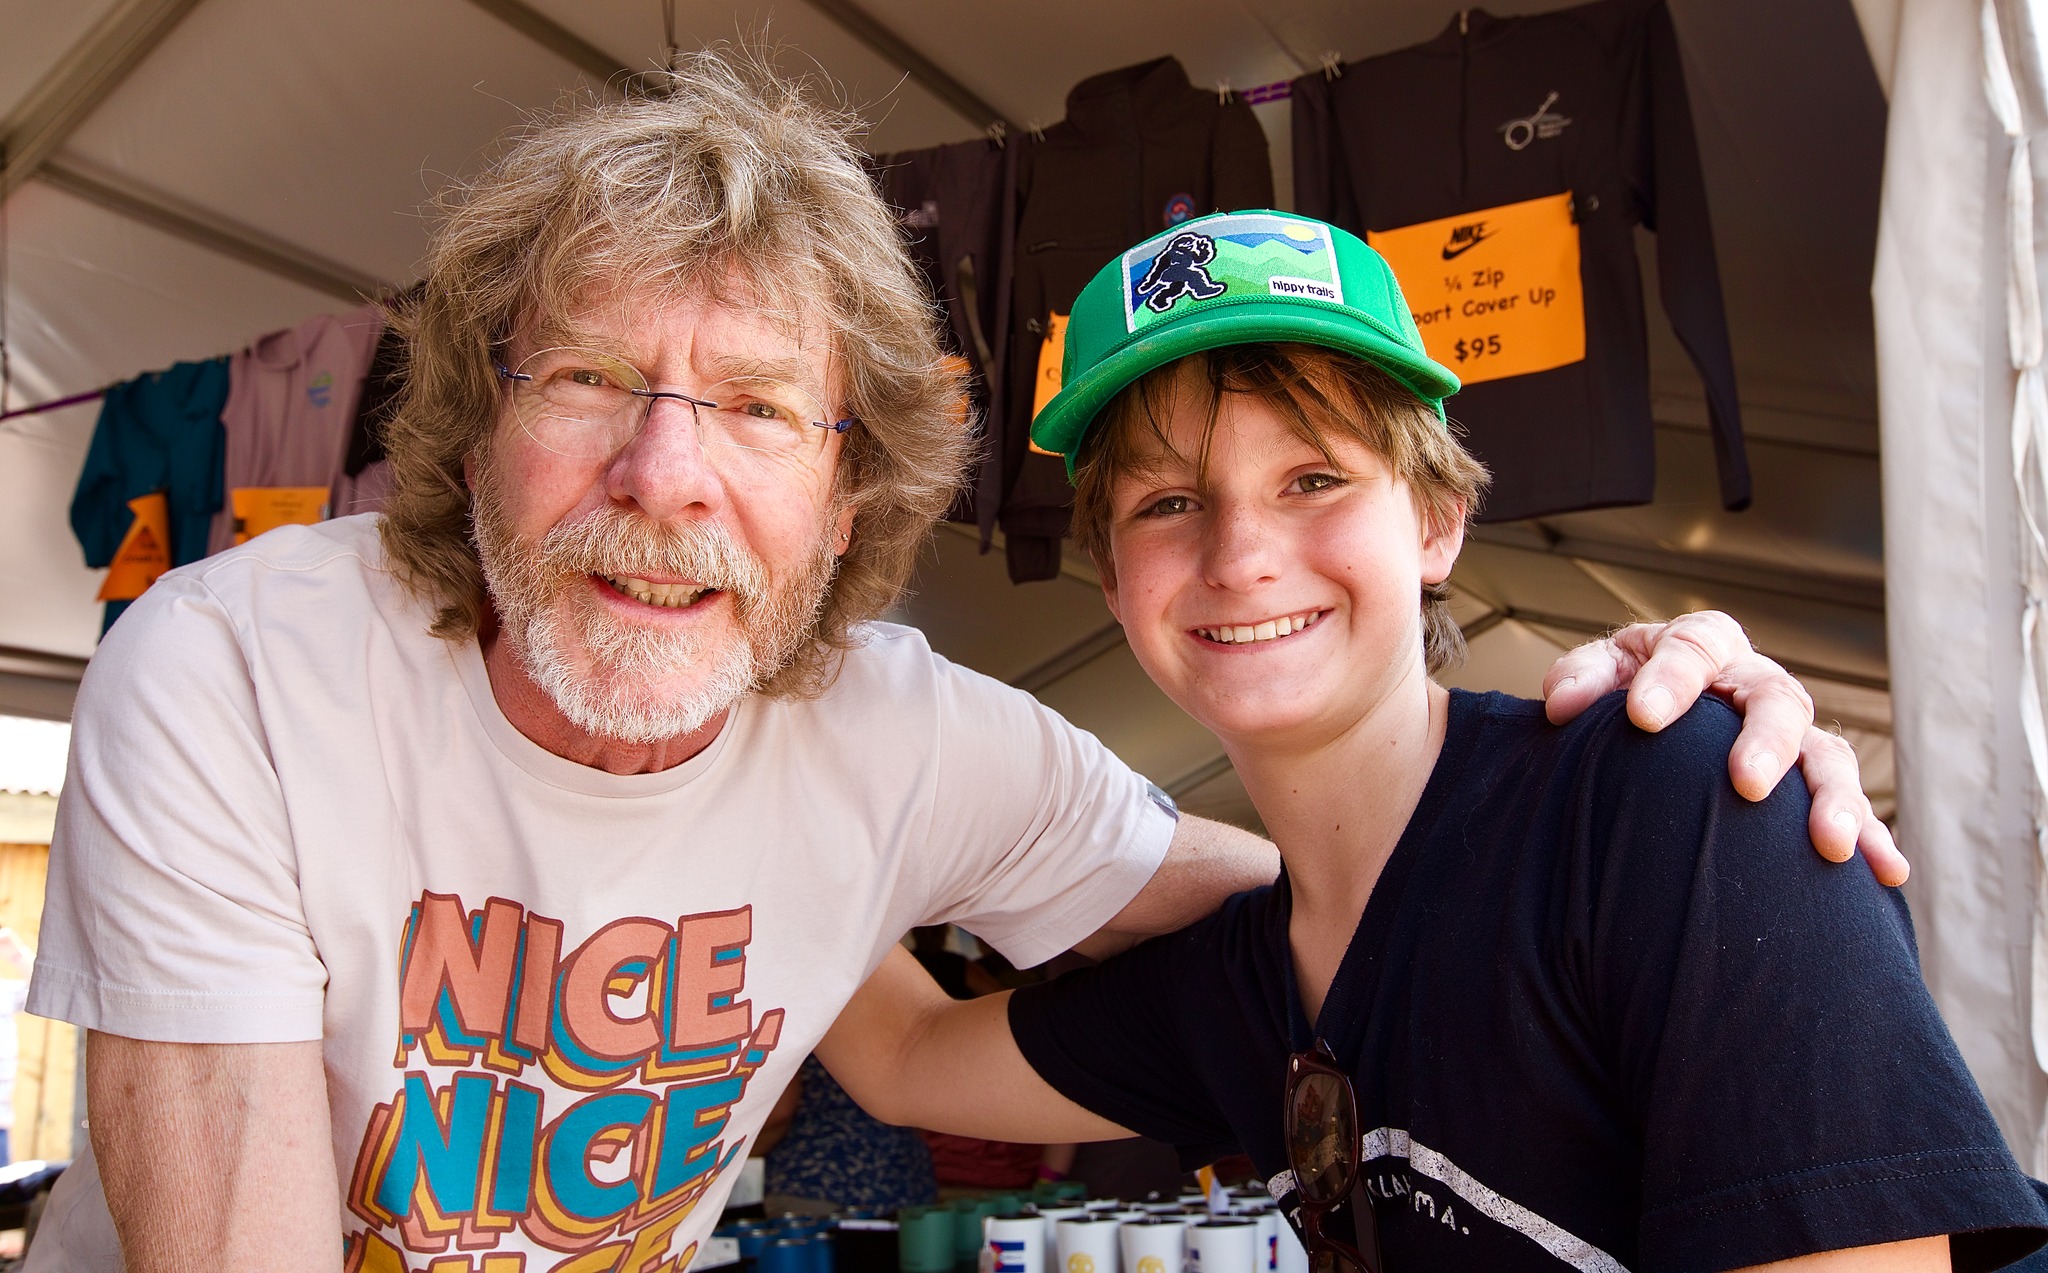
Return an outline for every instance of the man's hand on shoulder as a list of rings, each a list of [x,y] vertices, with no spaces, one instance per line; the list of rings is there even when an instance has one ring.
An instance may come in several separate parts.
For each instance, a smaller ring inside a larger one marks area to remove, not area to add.
[[[1568,652],[1551,667],[1543,686],[1549,719],[1562,725],[1608,692],[1627,688],[1629,717],[1638,726],[1654,733],[1684,714],[1704,691],[1728,701],[1745,719],[1728,763],[1733,786],[1748,801],[1763,800],[1797,760],[1813,800],[1807,829],[1817,851],[1833,862],[1847,862],[1860,847],[1878,881],[1892,887],[1904,884],[1911,868],[1862,790],[1860,770],[1852,747],[1840,735],[1815,728],[1813,700],[1799,681],[1774,661],[1756,652],[1742,628],[1727,614],[1705,610],[1669,622],[1636,624]]]

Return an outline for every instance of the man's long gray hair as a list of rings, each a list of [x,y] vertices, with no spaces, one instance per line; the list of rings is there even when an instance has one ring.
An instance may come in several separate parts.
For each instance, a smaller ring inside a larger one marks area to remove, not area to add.
[[[401,580],[434,610],[436,634],[466,640],[480,628],[487,603],[462,465],[487,450],[503,401],[493,362],[522,325],[566,315],[580,304],[640,288],[705,289],[787,317],[792,331],[822,331],[830,341],[845,412],[858,420],[841,452],[835,501],[856,510],[852,538],[806,639],[766,689],[800,695],[820,688],[855,624],[883,613],[906,584],[926,534],[952,498],[970,447],[962,375],[942,354],[930,300],[856,146],[860,120],[817,100],[815,91],[776,74],[757,50],[712,50],[685,56],[646,93],[562,110],[525,128],[479,177],[445,195],[419,299],[393,317],[409,338],[409,375],[387,443],[396,485],[381,526],[386,551]]]

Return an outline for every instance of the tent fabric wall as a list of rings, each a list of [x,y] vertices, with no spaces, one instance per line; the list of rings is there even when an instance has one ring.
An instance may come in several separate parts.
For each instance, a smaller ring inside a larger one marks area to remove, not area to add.
[[[2020,528],[2009,434],[2015,377],[2007,357],[2005,189],[2009,144],[1986,105],[1978,0],[1907,0],[1899,7],[1874,292],[1878,349],[1887,601],[1901,837],[1916,866],[1909,886],[1926,978],[2016,1154],[2037,1175],[2048,1168],[2042,1121],[2048,1086],[2029,1039],[2035,862],[2033,801],[2020,708],[2021,648]]]

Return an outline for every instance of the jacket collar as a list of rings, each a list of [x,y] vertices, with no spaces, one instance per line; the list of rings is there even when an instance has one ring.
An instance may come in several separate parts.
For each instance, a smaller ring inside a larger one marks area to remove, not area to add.
[[[1135,117],[1138,122],[1148,122],[1186,111],[1192,89],[1183,67],[1175,57],[1169,56],[1100,74],[1079,82],[1069,93],[1066,104],[1066,122],[1086,133],[1112,128]]]

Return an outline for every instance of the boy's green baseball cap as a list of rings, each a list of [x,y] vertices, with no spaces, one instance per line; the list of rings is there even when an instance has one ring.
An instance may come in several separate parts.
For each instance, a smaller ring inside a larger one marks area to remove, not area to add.
[[[1260,342],[1301,342],[1351,353],[1380,367],[1443,416],[1443,400],[1461,387],[1457,376],[1428,356],[1392,271],[1380,255],[1354,235],[1318,220],[1275,211],[1258,210],[1215,214],[1183,222],[1122,254],[1096,274],[1075,301],[1066,327],[1061,389],[1035,418],[1030,435],[1038,447],[1064,456],[1070,479],[1081,445],[1100,412],[1117,393],[1153,369],[1205,349]]]

